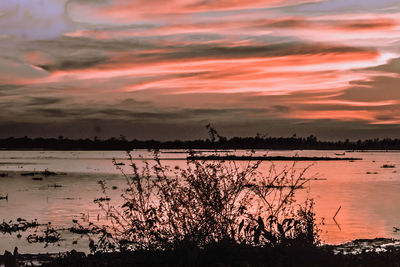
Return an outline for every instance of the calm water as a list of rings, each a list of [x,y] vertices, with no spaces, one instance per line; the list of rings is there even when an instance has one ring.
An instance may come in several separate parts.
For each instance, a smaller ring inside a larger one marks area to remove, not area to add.
[[[88,217],[95,222],[100,212],[93,200],[101,196],[98,180],[106,180],[109,187],[116,186],[115,190],[110,189],[111,198],[118,199],[125,182],[112,163],[113,156],[123,162],[127,155],[120,151],[0,151],[0,173],[9,173],[8,177],[0,177],[0,195],[9,195],[8,201],[0,199],[0,220],[14,220],[20,217],[30,220],[37,218],[40,223],[50,221],[57,226],[71,226],[71,220]],[[312,181],[309,194],[315,199],[317,219],[325,218],[325,223],[322,227],[321,237],[325,243],[340,243],[358,238],[388,237],[399,238],[399,235],[393,232],[393,226],[400,226],[400,175],[397,171],[400,166],[400,152],[348,152],[345,157],[361,157],[362,161],[322,161],[314,163],[307,175],[327,179],[319,181]],[[22,253],[66,251],[72,249],[87,251],[87,242],[81,241],[75,245],[71,243],[78,238],[65,233],[65,240],[58,246],[43,248],[43,244],[29,246],[26,241],[9,235],[0,235],[0,253],[5,249],[11,250],[17,245]],[[328,156],[335,157],[335,154],[343,151],[259,151],[257,153],[271,155]],[[164,164],[172,166],[185,166],[185,153],[161,153],[161,157],[165,159]],[[42,181],[34,181],[31,176],[20,176],[21,171],[42,171],[46,169],[57,172],[65,172],[64,175],[44,177]],[[152,154],[144,150],[133,152],[134,157],[141,155],[145,158],[151,158]],[[291,162],[274,162],[278,169],[291,165]],[[300,162],[295,167],[300,170],[314,162]],[[267,161],[261,165],[261,170],[267,170],[271,163]],[[380,168],[384,164],[395,164],[396,168]],[[337,224],[331,219],[340,206],[341,208],[336,218]],[[48,187],[55,184],[61,184],[60,188]],[[235,151],[236,155],[246,153],[245,151]]]

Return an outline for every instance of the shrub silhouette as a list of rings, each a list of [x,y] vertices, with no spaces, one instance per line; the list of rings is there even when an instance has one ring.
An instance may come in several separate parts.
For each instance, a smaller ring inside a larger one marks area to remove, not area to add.
[[[301,205],[295,203],[295,193],[312,179],[304,177],[308,167],[298,172],[294,164],[280,171],[272,164],[267,174],[259,171],[260,161],[251,161],[239,163],[234,161],[208,160],[187,160],[186,168],[163,166],[158,151],[154,151],[154,162],[144,161],[144,168],[138,167],[130,152],[127,152],[130,169],[129,173],[125,171],[125,167],[114,159],[113,163],[126,179],[126,188],[121,196],[123,201],[120,206],[113,206],[105,182],[100,181],[104,196],[95,200],[109,220],[106,225],[97,225],[92,222],[85,226],[74,220],[73,232],[87,235],[91,238],[90,247],[92,252],[139,250],[172,250],[182,248],[205,248],[217,245],[283,246],[298,245],[313,246],[319,241],[313,210],[313,202],[309,199]],[[213,141],[220,137],[210,126]],[[195,154],[192,150],[191,157]],[[254,151],[248,155],[254,155]]]

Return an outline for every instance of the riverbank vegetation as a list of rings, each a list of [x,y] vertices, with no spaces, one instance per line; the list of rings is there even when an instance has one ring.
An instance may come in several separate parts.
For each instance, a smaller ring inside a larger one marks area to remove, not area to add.
[[[255,137],[236,137],[228,138],[222,137],[216,140],[209,139],[211,138],[185,141],[179,140],[170,141],[144,140],[129,140],[122,135],[118,138],[100,139],[96,137],[92,139],[80,139],[76,140],[62,137],[54,138],[32,138],[26,137],[16,138],[12,137],[3,139],[0,139],[0,149],[19,150],[39,149],[54,150],[116,150],[139,149],[243,149],[281,149],[290,150],[294,149],[313,150],[361,150],[400,150],[400,139],[389,139],[391,138],[377,139],[355,140],[327,141],[319,140],[316,136],[300,137],[294,135],[290,137],[270,137],[258,135]]]

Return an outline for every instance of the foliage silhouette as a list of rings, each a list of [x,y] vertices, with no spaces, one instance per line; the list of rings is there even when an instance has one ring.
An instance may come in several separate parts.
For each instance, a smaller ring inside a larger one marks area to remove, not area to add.
[[[184,141],[179,140],[162,142],[155,140],[149,140],[145,141],[137,140],[128,140],[124,137],[117,138],[113,137],[105,140],[96,138],[92,139],[82,139],[76,140],[65,138],[33,138],[25,137],[19,138],[11,137],[0,140],[0,149],[6,149],[22,150],[33,149],[70,150],[109,150],[154,149],[208,149],[212,148],[229,149],[310,149],[333,150],[400,150],[400,139],[389,139],[391,138],[378,139],[380,138],[352,141],[348,139],[339,141],[325,141],[319,140],[313,135],[306,137],[299,137],[295,136],[289,137],[270,137],[258,135],[255,137],[245,137],[219,138],[213,141],[213,139]]]
[[[73,231],[89,236],[90,240],[90,248],[92,252],[128,251],[147,250],[175,250],[181,248],[198,248],[202,249],[222,244],[226,246],[239,245],[262,246],[289,246],[293,245],[312,246],[319,242],[312,200],[308,200],[301,205],[295,202],[295,193],[312,179],[304,177],[309,168],[298,172],[294,164],[280,171],[272,164],[267,174],[258,171],[261,161],[249,161],[241,164],[235,161],[205,160],[187,160],[186,168],[164,166],[159,157],[158,151],[155,151],[153,162],[143,161],[144,168],[139,167],[128,150],[130,172],[126,172],[126,167],[113,160],[115,167],[119,169],[126,181],[127,186],[122,195],[122,205],[114,205],[108,193],[108,189],[104,181],[99,181],[104,195],[95,200],[109,221],[102,225],[91,222],[87,225],[74,221]],[[209,125],[210,140],[217,143],[223,138]],[[249,152],[250,157],[255,152]],[[195,156],[193,150],[190,155]]]

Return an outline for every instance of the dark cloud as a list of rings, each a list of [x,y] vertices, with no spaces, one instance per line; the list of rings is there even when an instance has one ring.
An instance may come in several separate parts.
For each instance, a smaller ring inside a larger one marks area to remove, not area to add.
[[[286,113],[292,110],[291,107],[282,105],[275,105],[271,107],[277,112],[284,113]]]
[[[134,51],[138,49],[149,49],[155,46],[144,39],[126,39],[122,40],[118,39],[106,40],[99,40],[90,38],[80,37],[73,37],[64,36],[49,40],[42,40],[32,41],[26,44],[26,49],[33,49],[41,51],[45,51],[50,53],[53,52],[57,55],[72,55],[78,51],[106,51],[110,52],[115,51]]]
[[[39,67],[43,69],[48,71],[61,70],[82,69],[89,68],[105,62],[109,59],[108,58],[104,56],[93,56],[91,57],[84,58],[80,57],[75,57],[68,59],[60,59],[54,64],[43,65],[39,65]]]
[[[64,99],[63,98],[47,97],[34,97],[30,98],[28,103],[25,105],[32,106],[39,106],[50,105],[60,103],[64,101]]]
[[[265,27],[284,28],[303,28],[312,26],[312,22],[305,19],[299,18],[290,18],[288,19],[282,19],[271,21],[267,21],[267,23],[263,23],[256,26],[258,27]]]
[[[375,118],[380,121],[388,121],[393,120],[393,116],[387,115],[376,115]]]
[[[379,76],[366,81],[362,81],[352,82],[353,86],[345,90],[338,96],[334,98],[344,100],[373,102],[377,101],[392,100],[400,100],[400,89],[399,91],[400,77],[391,77]]]
[[[77,113],[73,111],[63,109],[55,108],[36,108],[34,109],[28,109],[27,111],[31,112],[31,116],[37,116],[37,120],[38,119],[43,116],[47,117],[51,120],[63,118],[67,119],[72,117],[70,116],[84,115],[81,113]]]
[[[395,20],[387,19],[370,19],[368,20],[364,20],[346,21],[336,24],[335,27],[348,30],[368,30],[381,29],[393,27],[397,26],[397,22]]]
[[[28,107],[27,109],[21,111],[28,113],[33,117],[37,116],[38,117],[45,116],[49,118],[75,119],[84,118],[112,119],[127,120],[148,120],[161,122],[166,120],[175,121],[179,121],[189,119],[205,118],[210,117],[217,118],[220,116],[227,116],[229,117],[234,114],[253,113],[258,113],[266,110],[250,109],[161,109],[155,110],[153,106],[146,109],[139,110],[134,107],[131,109],[118,108],[107,105],[86,105],[81,105],[65,106],[58,108],[48,107],[32,108]],[[42,106],[57,103],[59,100],[43,98],[34,100],[31,104],[37,105],[42,102]]]
[[[219,116],[224,116],[228,115],[229,117],[239,115],[244,115],[265,114],[270,112],[270,110],[268,109],[254,108],[225,108],[217,109],[213,108],[201,109],[197,108],[199,109],[184,109],[180,112],[184,114],[188,114],[190,116],[208,116],[216,118]]]
[[[139,120],[163,120],[167,119],[173,120],[180,119],[184,119],[190,117],[188,116],[190,115],[179,112],[161,112],[163,111],[157,112],[147,112],[135,111],[113,108],[104,108],[106,109],[94,110],[93,113],[97,113],[103,115],[114,118],[126,119]]]
[[[0,96],[7,96],[14,95],[18,94],[17,90],[21,88],[21,86],[20,85],[8,84],[0,84]]]
[[[125,98],[127,99],[123,99],[119,104],[119,105],[124,106],[134,107],[141,106],[149,106],[153,103],[150,101],[144,101],[136,100],[132,98]]]
[[[177,47],[168,52],[168,50],[162,54],[155,55],[143,54],[137,57],[149,60],[163,59],[208,58],[234,58],[263,57],[274,57],[294,55],[310,55],[334,53],[342,54],[358,52],[376,51],[366,49],[346,46],[324,45],[320,44],[290,43],[280,43],[278,44],[273,44],[257,46],[235,46],[231,47],[223,46],[213,46],[209,45],[191,46],[189,45],[181,48]]]
[[[144,40],[97,40],[89,38],[77,37],[68,37],[65,36],[49,40],[44,40],[30,41],[26,43],[20,44],[21,51],[26,53],[35,52],[40,52],[46,57],[48,62],[44,64],[37,64],[37,66],[47,71],[82,69],[94,67],[108,62],[112,56],[119,52],[131,52],[155,48],[154,45]]]

